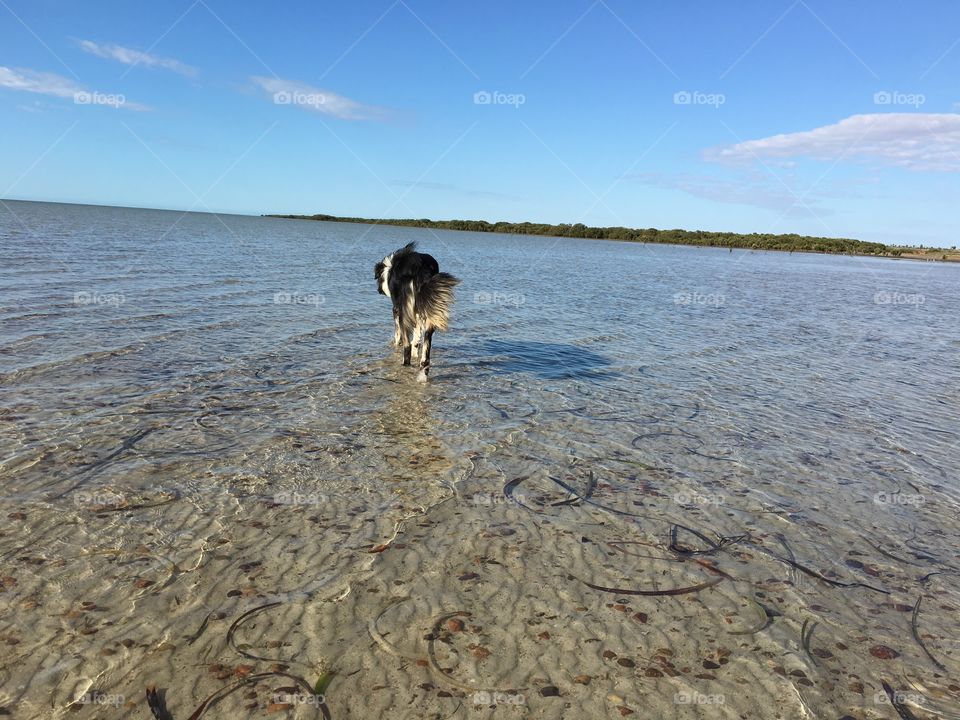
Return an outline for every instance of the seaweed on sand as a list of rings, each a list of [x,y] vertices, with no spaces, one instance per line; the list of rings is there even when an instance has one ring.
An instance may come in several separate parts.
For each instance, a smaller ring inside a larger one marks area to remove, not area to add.
[[[798,570],[811,577],[813,577],[835,587],[863,587],[870,590],[884,594],[889,595],[890,591],[879,588],[860,582],[845,582],[831,579],[812,569],[794,560],[783,557],[767,549],[756,543],[752,543],[753,547],[762,552]]]
[[[552,503],[552,506],[571,505],[576,502],[587,501],[592,497],[597,485],[594,474],[591,472],[589,476],[589,481],[588,486],[584,495],[570,498]]]
[[[814,630],[815,630],[819,623],[815,621],[811,624],[809,618],[804,620],[801,630],[801,644],[805,652],[815,666],[817,664],[817,660],[810,651],[810,644]]]
[[[561,480],[552,476],[548,476],[552,481],[574,496],[574,500],[578,499],[585,503],[615,514],[629,517],[642,518],[648,518],[651,516],[632,513],[624,511],[593,501],[590,497],[586,497],[580,494],[575,488]],[[592,471],[590,471],[589,486],[595,486],[595,482]]]
[[[234,692],[248,685],[270,677],[283,677],[293,681],[304,690],[306,695],[315,696],[314,688],[303,678],[289,673],[278,671],[270,671],[250,675],[213,693],[203,700],[187,720],[199,720],[208,710]],[[322,700],[322,696],[316,696],[318,700],[316,706],[320,711],[325,720],[330,720],[331,716],[326,702]]]
[[[891,704],[898,714],[904,720],[918,720],[916,716],[901,702],[898,699],[901,693],[896,692],[886,680],[881,681],[883,689],[887,696]]]
[[[725,577],[716,577],[712,579],[696,585],[660,590],[644,590],[615,588],[593,584],[578,578],[584,584],[592,589],[613,594],[644,596],[672,596],[681,595],[698,592],[712,587],[723,581]]]
[[[472,613],[465,611],[454,611],[441,614],[436,617],[428,637],[427,655],[430,667],[436,673],[438,678],[459,689],[471,692],[485,691],[490,692],[498,692],[497,688],[486,688],[474,686],[451,677],[440,665],[436,655],[436,641],[440,636],[442,626],[448,620],[459,617],[467,618],[472,617]]]
[[[240,654],[249,659],[268,661],[273,662],[279,660],[276,658],[269,658],[256,655],[248,652],[237,646],[235,639],[235,632],[243,622],[253,615],[267,609],[281,605],[281,602],[272,602],[252,609],[245,612],[232,623],[228,631],[227,636],[228,645]]]
[[[923,641],[918,630],[918,616],[923,595],[919,595],[913,609],[911,624],[911,629],[913,636],[917,643],[926,655],[937,668],[946,673],[946,667],[935,658],[930,652]]]
[[[716,542],[704,534],[692,528],[678,524],[673,524],[671,528],[671,541],[668,549],[679,555],[687,556],[713,554],[730,545],[745,541],[749,536],[749,532],[738,536],[730,537],[717,535],[718,539]],[[707,549],[691,549],[678,544],[678,532],[681,528],[708,544]]]
[[[421,658],[409,655],[394,647],[384,636],[380,631],[378,627],[378,622],[383,615],[390,609],[399,604],[410,600],[410,596],[402,596],[393,598],[386,604],[380,612],[369,620],[368,625],[368,631],[371,637],[379,646],[390,654],[394,656],[409,660],[415,661]]]
[[[110,463],[126,451],[131,449],[139,442],[157,429],[156,427],[149,427],[138,431],[125,438],[119,447],[104,458],[91,463],[70,477],[76,481],[71,487],[48,499],[53,500],[61,499],[74,490],[78,488],[105,469]]]
[[[748,596],[747,599],[758,613],[758,624],[750,628],[739,631],[727,631],[731,635],[753,635],[765,629],[772,623],[773,618],[767,608],[760,603],[752,596]]]
[[[522,482],[526,480],[530,476],[522,476],[510,481],[505,484],[502,491],[504,495],[508,500],[529,511],[534,513],[534,510],[516,498],[515,498],[513,494],[515,490]]]

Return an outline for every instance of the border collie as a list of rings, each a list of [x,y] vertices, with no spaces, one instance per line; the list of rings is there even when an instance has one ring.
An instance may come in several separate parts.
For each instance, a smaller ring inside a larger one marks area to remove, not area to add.
[[[432,337],[435,330],[447,331],[450,312],[454,299],[453,288],[461,281],[447,273],[440,273],[437,261],[428,254],[416,252],[416,243],[412,242],[388,256],[374,266],[378,292],[387,296],[392,301],[395,330],[393,344],[403,349],[403,365],[410,365],[412,348],[417,350],[419,362],[418,382],[425,382],[429,371]]]

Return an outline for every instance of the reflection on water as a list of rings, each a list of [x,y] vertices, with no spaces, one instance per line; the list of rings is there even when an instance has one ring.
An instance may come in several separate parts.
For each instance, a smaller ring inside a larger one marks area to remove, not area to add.
[[[557,379],[570,378],[597,379],[605,377],[614,377],[615,373],[604,371],[612,363],[605,356],[585,348],[570,344],[515,340],[486,340],[481,345],[481,350],[486,354],[495,357],[478,359],[474,365],[499,371],[531,374],[544,379]]]
[[[957,267],[934,264],[456,233],[224,216],[221,222],[205,215],[10,202],[0,213],[0,597],[0,709],[16,718],[149,716],[144,690],[157,685],[173,718],[187,718],[215,692],[213,716],[281,712],[292,717],[501,717],[506,697],[535,716],[767,717],[775,705],[784,717],[957,717],[960,675],[957,450],[960,443],[960,299]],[[414,238],[462,281],[451,331],[434,338],[432,381],[422,386],[391,347],[390,305],[368,287],[370,263]],[[331,676],[325,704],[277,702],[279,690],[314,683]]]

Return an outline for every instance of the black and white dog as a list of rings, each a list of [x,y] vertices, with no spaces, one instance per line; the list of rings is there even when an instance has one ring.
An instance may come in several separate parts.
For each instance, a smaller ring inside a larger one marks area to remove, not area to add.
[[[403,365],[410,365],[412,347],[416,347],[419,355],[419,366],[418,381],[425,382],[429,371],[432,337],[435,330],[447,331],[450,312],[454,299],[453,288],[461,281],[447,273],[440,273],[437,261],[430,255],[416,252],[416,243],[412,242],[387,256],[375,266],[375,277],[378,291],[392,300],[395,329],[393,344],[403,348]]]

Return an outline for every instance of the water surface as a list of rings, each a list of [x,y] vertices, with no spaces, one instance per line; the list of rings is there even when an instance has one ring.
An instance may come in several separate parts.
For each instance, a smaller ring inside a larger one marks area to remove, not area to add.
[[[156,683],[175,718],[186,718],[208,695],[261,672],[285,672],[313,684],[325,671],[337,671],[323,705],[302,701],[278,710],[295,717],[504,717],[647,717],[897,717],[889,696],[920,716],[960,717],[958,457],[960,442],[960,268],[944,264],[439,231],[204,214],[6,201],[0,208],[0,488],[2,579],[0,586],[0,707],[16,718],[148,716],[143,688]],[[419,386],[391,348],[390,304],[375,291],[373,263],[412,239],[461,280],[451,331],[435,337],[431,383]],[[225,697],[210,713],[262,714],[293,681],[270,675]]]

